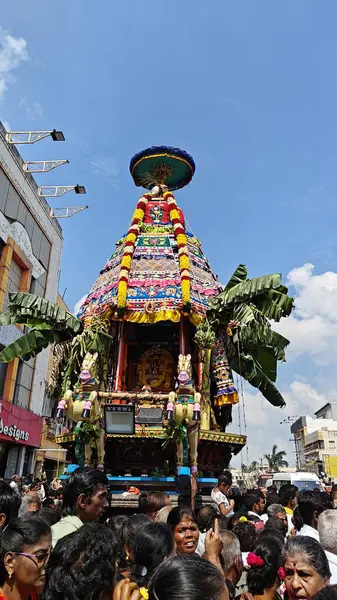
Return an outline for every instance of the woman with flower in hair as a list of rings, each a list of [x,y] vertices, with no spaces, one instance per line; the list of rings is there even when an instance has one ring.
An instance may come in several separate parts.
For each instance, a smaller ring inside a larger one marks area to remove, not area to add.
[[[257,541],[254,551],[247,554],[247,562],[249,569],[247,576],[247,580],[248,592],[257,600],[274,600],[279,597],[277,591],[284,579],[284,571],[282,559],[282,555],[279,544],[272,538],[265,537]]]

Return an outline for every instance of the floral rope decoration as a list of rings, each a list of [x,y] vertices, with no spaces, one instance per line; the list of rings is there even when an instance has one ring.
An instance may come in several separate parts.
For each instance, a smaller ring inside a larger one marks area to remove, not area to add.
[[[178,248],[179,264],[181,278],[181,282],[183,306],[188,309],[190,308],[191,298],[191,286],[190,263],[187,247],[187,238],[182,220],[180,216],[175,198],[171,192],[167,191],[163,195],[168,202],[169,212],[170,219],[173,225],[174,233]]]
[[[138,201],[132,220],[131,225],[126,236],[124,250],[121,263],[121,267],[119,275],[117,298],[117,308],[120,313],[122,313],[126,306],[127,292],[127,288],[132,258],[135,248],[135,244],[138,236],[139,230],[144,218],[146,206],[149,199],[151,199],[151,194],[144,194]]]

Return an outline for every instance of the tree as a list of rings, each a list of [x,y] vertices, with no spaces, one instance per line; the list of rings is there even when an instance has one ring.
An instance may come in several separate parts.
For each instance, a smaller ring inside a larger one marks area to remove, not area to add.
[[[241,471],[244,473],[248,473],[255,472],[259,470],[259,465],[257,461],[251,461],[253,462],[249,465],[242,464]]]
[[[278,361],[285,361],[285,349],[289,342],[285,337],[272,330],[270,320],[278,321],[283,317],[289,316],[293,308],[293,298],[287,295],[287,288],[281,284],[281,274],[273,274],[255,278],[247,279],[248,272],[245,265],[240,264],[224,289],[217,297],[210,301],[207,313],[207,321],[198,328],[196,336],[197,343],[203,348],[211,347],[215,335],[221,335],[224,341],[230,367],[260,391],[271,404],[281,407],[285,405],[284,399],[274,384],[276,380]]]
[[[280,468],[288,467],[288,462],[283,458],[287,455],[285,450],[277,451],[278,447],[275,443],[272,448],[272,453],[264,455],[264,457],[268,463],[269,468],[271,472],[279,472]]]

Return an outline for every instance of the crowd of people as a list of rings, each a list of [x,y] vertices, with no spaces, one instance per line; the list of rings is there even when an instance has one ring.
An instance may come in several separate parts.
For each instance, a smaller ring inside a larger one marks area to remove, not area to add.
[[[231,491],[232,479],[229,471],[221,475],[208,503],[203,503],[195,512],[197,487],[194,479],[190,496],[182,494],[176,507],[172,505],[170,496],[163,492],[140,493],[139,498],[139,511],[134,515],[119,514],[108,517],[109,499],[107,478],[101,471],[86,468],[76,470],[62,486],[60,481],[49,487],[38,482],[20,488],[17,481],[0,481],[0,600],[177,600],[233,600],[237,598],[243,600],[332,600],[337,598],[337,515],[336,504],[337,486],[329,495],[317,489],[300,491],[294,485],[283,485],[278,492],[274,486],[265,491],[254,489],[242,493],[237,488]]]

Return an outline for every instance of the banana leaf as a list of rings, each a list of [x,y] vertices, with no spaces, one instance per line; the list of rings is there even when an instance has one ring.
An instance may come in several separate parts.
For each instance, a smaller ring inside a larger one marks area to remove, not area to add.
[[[281,283],[281,274],[271,274],[265,276],[253,278],[249,280],[240,282],[229,290],[226,290],[220,293],[212,303],[212,308],[217,305],[221,308],[236,302],[240,302],[250,300],[255,296],[267,292],[271,289],[276,289],[280,287]]]
[[[224,289],[226,291],[232,288],[238,284],[239,283],[247,279],[248,271],[246,266],[240,263],[227,284]]]
[[[258,364],[252,356],[240,353],[240,359],[237,355],[231,357],[231,367],[254,387],[260,390],[262,394],[273,406],[280,407],[285,406],[285,402],[282,396],[274,384],[262,370]]]
[[[27,324],[30,323],[42,323],[47,323],[61,330],[69,330],[74,336],[83,330],[83,323],[69,312],[44,298],[27,293],[19,292],[9,294],[9,303],[7,312],[16,320],[11,322]]]
[[[6,363],[11,361],[17,357],[21,357],[25,360],[28,360],[52,343],[54,339],[53,334],[51,330],[44,331],[30,330],[30,331],[17,339],[17,340],[10,344],[0,352],[0,363]]]
[[[239,341],[244,350],[250,350],[263,347],[267,347],[272,350],[277,360],[285,361],[285,348],[288,346],[289,342],[284,336],[272,330],[270,326],[257,323],[250,323],[249,325],[238,328],[233,337],[233,341],[235,342]]]
[[[292,298],[285,293],[279,290],[269,290],[268,292],[257,297],[253,301],[257,308],[264,314],[267,319],[272,319],[279,322],[282,317],[289,316],[293,310],[294,302],[293,298]]]

